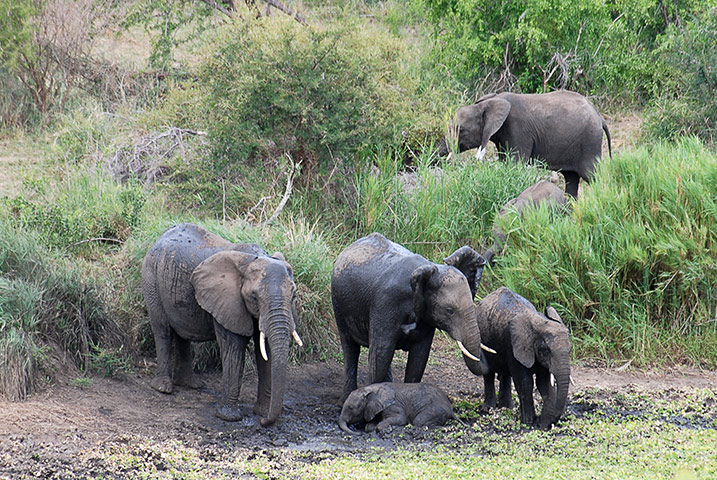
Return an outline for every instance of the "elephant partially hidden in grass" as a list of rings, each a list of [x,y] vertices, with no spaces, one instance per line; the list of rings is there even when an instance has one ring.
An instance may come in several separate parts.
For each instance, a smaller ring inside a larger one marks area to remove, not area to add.
[[[607,137],[609,152],[611,156],[611,140],[606,122],[590,101],[578,93],[567,91],[556,91],[543,94],[492,93],[480,98],[475,104],[462,107],[458,110],[449,135],[438,144],[439,155],[444,156],[448,153],[448,145],[455,140],[460,152],[478,147],[478,157],[484,156],[489,140],[495,144],[499,153],[508,154],[519,160],[539,159],[544,161],[550,169],[562,172],[566,182],[566,192],[576,198],[580,178],[589,182],[592,177],[596,161],[602,154],[602,136],[604,131]]]
[[[541,205],[546,205],[558,212],[566,206],[566,200],[562,190],[555,184],[547,180],[542,180],[527,188],[516,197],[504,205],[499,211],[495,218],[492,233],[494,240],[493,245],[482,254],[486,262],[492,265],[494,257],[503,250],[507,236],[505,232],[498,226],[499,219],[505,216],[512,210],[522,215],[525,210],[529,208],[536,208]]]
[[[533,377],[543,400],[543,407],[537,422],[543,429],[557,422],[565,408],[570,380],[570,362],[571,342],[568,330],[553,307],[548,307],[544,316],[529,302],[504,286],[487,295],[476,307],[477,320],[484,343],[499,353],[485,355],[487,362],[479,363],[464,356],[465,363],[474,374],[484,376],[485,406],[491,408],[496,406],[495,377],[497,372],[500,382],[498,406],[512,408],[511,378],[519,396],[521,421],[526,424],[536,424],[536,417],[533,399],[534,385]]]
[[[343,405],[339,420],[339,425],[341,429],[349,433],[358,433],[351,428],[362,428],[368,432],[375,430],[382,431],[389,429],[393,426],[401,426],[409,423],[417,427],[442,425],[454,416],[450,401],[444,392],[437,387],[426,383],[393,383],[388,382],[369,385],[355,390],[348,396]]]
[[[270,257],[256,244],[232,243],[196,225],[184,223],[174,226],[165,231],[144,257],[142,269],[142,286],[157,350],[157,376],[150,382],[153,388],[164,393],[172,393],[174,385],[198,387],[192,373],[190,342],[217,339],[221,355],[223,373],[224,403],[215,414],[228,421],[237,421],[243,416],[237,405],[242,382],[245,351],[250,338],[254,339],[258,377],[258,390],[254,412],[262,416],[260,423],[265,426],[275,423],[282,409],[290,341],[292,337],[301,345],[296,329],[298,318],[295,286],[291,267],[279,252]]]

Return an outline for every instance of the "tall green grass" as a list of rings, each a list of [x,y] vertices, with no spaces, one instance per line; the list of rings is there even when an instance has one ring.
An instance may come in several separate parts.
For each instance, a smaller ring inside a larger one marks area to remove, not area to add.
[[[108,315],[100,290],[94,281],[86,277],[84,271],[42,245],[40,237],[35,233],[14,227],[5,218],[0,221],[0,395],[13,399],[22,399],[34,390],[42,373],[52,377],[52,370],[48,363],[53,353],[82,369],[89,367],[92,355],[100,349],[118,350],[124,343],[124,333]]]
[[[374,161],[376,167],[357,176],[356,185],[358,196],[357,214],[358,234],[363,235],[376,231],[420,254],[432,259],[448,254],[466,243],[479,251],[484,239],[491,229],[494,215],[497,209],[547,173],[544,169],[519,163],[498,161],[482,162],[471,160],[458,160],[434,166],[431,159],[426,156],[420,159],[414,172],[402,171],[399,163],[391,153],[376,155]]]
[[[582,192],[570,215],[551,222],[545,209],[526,213],[522,222],[513,221],[504,227],[510,232],[506,254],[500,261],[500,275],[507,286],[537,304],[555,306],[571,326],[577,356],[633,360],[638,364],[688,361],[713,366],[717,364],[717,156],[692,137],[674,144],[645,148],[600,161],[594,182]]]

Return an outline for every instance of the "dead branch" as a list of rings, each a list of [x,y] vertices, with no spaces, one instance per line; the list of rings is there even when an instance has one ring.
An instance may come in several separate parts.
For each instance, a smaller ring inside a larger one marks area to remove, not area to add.
[[[280,202],[275,211],[272,215],[265,223],[265,225],[271,225],[276,219],[286,204],[291,194],[294,177],[297,172],[301,162],[295,163],[291,157],[288,152],[285,154],[289,161],[290,165],[290,169],[287,173],[287,182],[285,191],[283,196]]]
[[[286,14],[295,18],[295,20],[302,24],[306,25],[307,23],[306,19],[299,13],[295,11],[289,7],[283,4],[277,0],[264,0],[267,4],[269,6],[275,7]]]

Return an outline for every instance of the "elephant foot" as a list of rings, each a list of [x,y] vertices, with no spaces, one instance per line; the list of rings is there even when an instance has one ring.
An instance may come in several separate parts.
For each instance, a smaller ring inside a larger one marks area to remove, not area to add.
[[[244,417],[239,407],[235,407],[224,404],[216,409],[215,416],[225,421],[232,422],[236,422],[242,420]]]
[[[173,384],[171,380],[168,376],[157,377],[153,378],[150,382],[150,386],[154,389],[160,392],[165,394],[169,394],[173,393]]]

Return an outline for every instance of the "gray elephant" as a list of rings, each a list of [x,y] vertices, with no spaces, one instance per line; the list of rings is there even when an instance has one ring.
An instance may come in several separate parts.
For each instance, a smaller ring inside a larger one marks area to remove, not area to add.
[[[548,307],[545,315],[538,312],[530,302],[505,287],[501,287],[488,295],[476,305],[476,318],[485,344],[500,353],[485,355],[487,361],[482,364],[464,356],[467,366],[474,374],[484,376],[485,407],[496,407],[495,374],[499,376],[500,386],[498,406],[512,408],[511,379],[514,383],[519,399],[521,421],[526,424],[538,423],[544,429],[556,423],[562,414],[566,404],[570,379],[570,361],[571,343],[568,330],[553,307]],[[533,375],[543,401],[542,412],[536,420],[533,398],[534,386]]]
[[[480,334],[475,321],[475,310],[473,299],[485,262],[477,252],[466,245],[444,259],[445,265],[436,264],[389,240],[381,234],[374,233],[351,244],[336,258],[331,281],[332,303],[344,357],[345,377],[343,400],[357,387],[357,366],[361,346],[368,347],[368,384],[393,380],[390,368],[395,349],[409,351],[404,380],[408,383],[420,382],[427,363],[435,328],[443,330],[456,340],[464,353],[480,363],[481,352]]]
[[[505,216],[511,211],[517,211],[521,216],[526,209],[531,208],[536,208],[541,205],[547,205],[555,211],[559,211],[565,207],[566,201],[563,191],[555,184],[547,180],[542,180],[527,188],[516,197],[504,205],[499,211],[495,218],[492,233],[494,240],[493,245],[483,253],[486,262],[492,265],[494,257],[501,252],[504,247],[507,236],[503,230],[499,227],[499,219]]]
[[[449,420],[455,418],[450,401],[444,392],[437,387],[426,383],[392,383],[388,382],[369,385],[353,391],[344,402],[338,423],[341,429],[348,433],[359,433],[350,427],[359,428],[363,427],[365,431],[370,432],[376,430],[380,432],[388,430],[393,426],[402,426],[410,423],[416,427],[429,426],[439,426],[444,424]]]
[[[492,141],[500,152],[521,160],[538,159],[545,161],[549,168],[563,173],[566,183],[566,192],[575,198],[578,192],[578,185],[581,178],[589,182],[592,177],[597,159],[602,153],[602,135],[604,130],[608,141],[608,149],[611,156],[611,140],[606,122],[589,100],[577,93],[564,90],[541,94],[492,93],[480,98],[475,104],[459,108],[451,130],[457,135],[457,145],[460,152],[477,147],[479,158],[485,154],[488,141]],[[441,141],[438,148],[440,156],[446,156],[451,136]]]
[[[142,286],[157,350],[157,376],[150,382],[153,388],[164,393],[172,393],[174,385],[197,387],[197,381],[193,378],[190,342],[216,339],[220,350],[223,373],[224,401],[215,414],[229,422],[243,417],[237,405],[242,381],[246,347],[250,338],[254,339],[258,377],[258,390],[254,412],[262,416],[260,423],[266,427],[276,421],[282,408],[290,341],[292,337],[301,345],[296,329],[298,318],[295,286],[291,267],[280,253],[269,256],[256,244],[232,243],[196,225],[185,223],[168,228],[146,254],[142,267]]]

